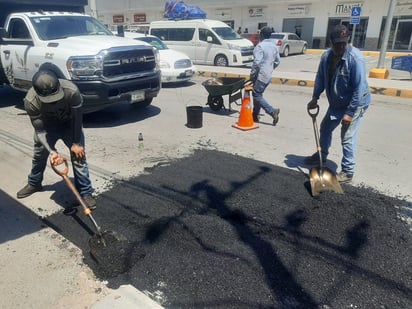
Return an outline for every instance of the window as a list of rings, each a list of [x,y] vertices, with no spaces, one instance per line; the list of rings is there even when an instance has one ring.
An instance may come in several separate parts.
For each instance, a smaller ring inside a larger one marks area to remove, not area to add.
[[[289,36],[289,40],[299,40],[299,38],[294,34],[290,34]]]
[[[23,20],[19,19],[13,19],[10,21],[10,25],[9,30],[10,28],[9,34],[9,38],[18,39],[30,39],[31,37],[26,25]]]
[[[210,30],[201,28],[199,30],[199,40],[207,42],[207,37],[211,37],[212,38],[212,42],[210,43],[216,44],[220,44],[220,42],[217,38]]]
[[[156,36],[162,40],[167,41],[188,41],[192,40],[195,30],[195,28],[154,28],[156,29],[151,29],[151,34]]]

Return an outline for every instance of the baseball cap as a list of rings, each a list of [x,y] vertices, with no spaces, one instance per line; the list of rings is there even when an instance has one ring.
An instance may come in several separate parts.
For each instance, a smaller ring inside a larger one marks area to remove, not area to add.
[[[33,77],[32,81],[33,87],[38,96],[39,100],[44,103],[50,103],[55,102],[61,100],[64,96],[64,92],[56,75],[49,71],[38,71]]]
[[[332,44],[339,43],[347,43],[349,39],[349,33],[345,25],[336,25],[330,35],[330,39],[332,43]]]
[[[261,29],[260,30],[260,36],[264,38],[265,39],[271,38],[270,37],[270,36],[272,32],[271,28],[266,26]]]

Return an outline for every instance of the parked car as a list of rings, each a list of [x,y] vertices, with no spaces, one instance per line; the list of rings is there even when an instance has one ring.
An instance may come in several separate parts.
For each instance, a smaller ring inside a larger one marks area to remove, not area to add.
[[[254,45],[255,47],[260,41],[260,37],[258,33],[245,33],[240,35],[242,36],[242,37],[247,39],[251,41]]]
[[[192,60],[185,54],[181,52],[171,49],[169,49],[167,45],[156,36],[141,34],[143,33],[129,32],[124,32],[124,37],[131,38],[149,43],[159,51],[160,61],[161,79],[162,83],[171,83],[182,82],[190,80],[197,70],[195,66],[193,66]]]
[[[294,33],[282,32],[271,33],[271,38],[275,40],[279,50],[279,52],[282,56],[286,57],[291,54],[302,54],[306,53],[307,47],[307,41],[303,40],[298,36]]]

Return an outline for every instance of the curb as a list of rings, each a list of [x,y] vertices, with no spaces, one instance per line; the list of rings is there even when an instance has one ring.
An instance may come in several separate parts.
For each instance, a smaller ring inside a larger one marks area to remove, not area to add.
[[[91,309],[132,309],[136,308],[155,309],[165,309],[163,307],[150,298],[148,296],[131,285],[123,285],[104,298],[93,305],[92,305]]]
[[[385,55],[385,57],[390,57],[407,56],[411,56],[412,54],[411,52],[386,52]],[[368,56],[379,57],[380,55],[380,51],[361,51],[364,56]],[[309,54],[321,54],[325,52],[327,50],[325,49],[307,49],[306,53]]]
[[[403,98],[412,98],[412,89],[407,89],[392,87],[383,87],[373,86],[369,86],[371,94],[379,95],[392,96]],[[301,79],[289,78],[273,77],[271,83],[278,85],[294,86],[305,87],[314,87],[314,80]],[[235,77],[249,79],[249,75],[242,74],[228,73],[222,73],[210,71],[197,71],[195,76],[212,78],[223,77]]]

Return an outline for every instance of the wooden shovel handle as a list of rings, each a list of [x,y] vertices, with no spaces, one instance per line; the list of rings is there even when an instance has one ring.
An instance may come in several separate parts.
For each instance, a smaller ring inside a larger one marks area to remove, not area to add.
[[[51,164],[53,170],[59,175],[63,177],[68,175],[68,170],[69,170],[68,166],[68,162],[66,158],[63,158],[63,163],[56,165]],[[62,165],[63,167],[61,167]],[[63,165],[64,163],[64,166]]]

